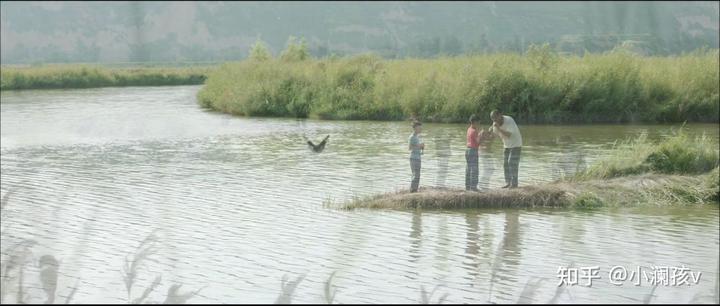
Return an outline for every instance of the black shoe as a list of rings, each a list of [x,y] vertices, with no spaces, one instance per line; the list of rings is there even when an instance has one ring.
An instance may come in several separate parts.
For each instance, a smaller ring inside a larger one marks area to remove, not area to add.
[[[502,187],[500,188],[508,188],[512,185],[508,184]]]

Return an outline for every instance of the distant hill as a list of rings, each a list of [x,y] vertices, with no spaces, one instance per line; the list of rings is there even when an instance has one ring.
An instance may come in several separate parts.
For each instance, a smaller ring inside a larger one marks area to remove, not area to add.
[[[675,54],[705,46],[718,49],[720,9],[717,2],[501,2],[482,2],[153,2],[0,2],[0,60],[3,64],[53,62],[167,62],[237,60],[247,57],[249,46],[258,39],[266,41],[275,56],[283,49],[289,36],[304,37],[313,56],[339,55],[373,52],[388,58],[433,56],[501,51],[523,51],[532,43],[549,42],[557,51],[573,53],[605,51],[622,44],[644,54],[660,55]]]

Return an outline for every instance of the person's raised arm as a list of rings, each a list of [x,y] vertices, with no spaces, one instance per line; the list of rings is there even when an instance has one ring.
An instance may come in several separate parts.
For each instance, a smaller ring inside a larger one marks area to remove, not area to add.
[[[501,134],[506,137],[510,137],[512,134],[513,133],[504,130],[497,125],[497,123],[495,123],[494,122],[493,127],[494,132],[495,130],[499,132]]]
[[[484,129],[480,129],[476,136],[476,141],[479,145],[484,140],[486,139],[485,133],[486,134],[485,130]]]

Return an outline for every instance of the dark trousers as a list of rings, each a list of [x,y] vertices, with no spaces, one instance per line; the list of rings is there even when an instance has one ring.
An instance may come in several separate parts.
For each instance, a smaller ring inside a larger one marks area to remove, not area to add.
[[[416,192],[418,189],[420,178],[421,164],[421,160],[419,159],[414,159],[410,158],[410,163],[412,174],[411,189],[410,187],[411,192]]]
[[[506,184],[510,185],[510,187],[518,187],[518,176],[519,164],[521,152],[521,147],[516,147],[514,148],[505,148],[504,153],[504,172]]]
[[[478,167],[478,150],[475,148],[467,148],[465,153],[466,163],[465,186],[466,190],[472,190],[477,189],[479,172]]]

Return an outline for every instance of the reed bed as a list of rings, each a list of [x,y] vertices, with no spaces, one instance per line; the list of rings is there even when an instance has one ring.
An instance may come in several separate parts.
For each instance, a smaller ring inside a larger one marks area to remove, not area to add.
[[[114,68],[87,64],[80,65],[68,64],[52,65],[24,67],[3,67],[0,71],[0,90],[49,89],[90,88],[101,87],[146,86],[193,85],[203,84],[212,67],[118,67]]]
[[[242,116],[258,116],[312,118],[347,120],[402,120],[413,117],[426,121],[447,122],[465,122],[472,113],[486,113],[498,107],[522,123],[538,123],[707,122],[718,122],[720,107],[718,50],[699,50],[679,56],[647,57],[620,50],[598,54],[579,56],[561,56],[545,45],[531,47],[527,53],[502,53],[479,55],[464,55],[431,59],[408,59],[388,60],[372,55],[316,59],[306,56],[272,58],[268,55],[251,57],[244,61],[227,63],[210,73],[205,86],[198,94],[198,102],[209,109]]]

